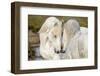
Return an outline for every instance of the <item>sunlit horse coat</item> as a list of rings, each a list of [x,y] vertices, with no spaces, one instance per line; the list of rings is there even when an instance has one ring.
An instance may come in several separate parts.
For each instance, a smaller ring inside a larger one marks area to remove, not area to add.
[[[61,42],[60,37],[61,39],[61,29],[62,23],[63,22],[59,21],[60,20],[55,17],[50,17],[46,19],[46,20],[39,31],[40,41],[40,54],[43,58],[48,60],[53,59],[60,59],[60,58],[59,54],[55,53],[58,52],[60,51],[61,44],[60,40]]]

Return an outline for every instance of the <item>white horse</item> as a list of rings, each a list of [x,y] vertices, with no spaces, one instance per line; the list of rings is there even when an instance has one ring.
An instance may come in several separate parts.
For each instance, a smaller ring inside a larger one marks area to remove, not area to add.
[[[62,51],[66,51],[65,52],[62,56],[62,59],[73,59],[86,58],[88,55],[88,29],[84,27],[80,27],[79,22],[77,20],[73,19],[69,19],[68,21],[64,23],[63,38],[62,47],[63,45]]]
[[[56,59],[60,59],[60,57],[58,53],[60,52],[61,48],[61,41],[60,43],[61,39],[61,31],[62,27],[61,29],[62,25],[62,22],[58,19],[55,17],[50,17],[46,19],[46,20],[39,31],[40,41],[40,54],[43,58],[48,60],[53,59],[51,60]]]

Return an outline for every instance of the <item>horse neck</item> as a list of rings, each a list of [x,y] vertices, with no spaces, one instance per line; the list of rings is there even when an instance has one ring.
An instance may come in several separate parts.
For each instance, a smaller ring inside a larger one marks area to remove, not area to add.
[[[43,33],[41,33],[40,36],[40,44],[44,45],[46,37],[47,36]]]
[[[68,42],[72,37],[71,33],[67,32],[69,31],[64,30],[65,34],[63,34],[67,37],[66,38]]]

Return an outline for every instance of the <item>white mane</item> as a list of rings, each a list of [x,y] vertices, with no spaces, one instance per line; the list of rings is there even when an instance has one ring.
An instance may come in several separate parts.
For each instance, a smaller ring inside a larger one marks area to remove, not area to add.
[[[88,42],[87,44],[88,40],[88,32],[87,28],[83,27],[80,27],[79,22],[78,21],[74,19],[71,19],[67,21],[64,25],[63,41],[63,50],[67,51],[65,52],[67,53],[63,54],[63,58],[68,59],[80,58],[87,57],[88,45],[87,46]]]

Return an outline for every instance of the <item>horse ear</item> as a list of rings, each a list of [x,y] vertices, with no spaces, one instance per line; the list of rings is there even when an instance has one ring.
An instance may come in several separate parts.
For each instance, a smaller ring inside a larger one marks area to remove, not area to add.
[[[47,32],[48,28],[46,23],[44,23],[40,29],[38,33],[42,33]]]
[[[75,19],[69,19],[64,25],[64,27],[69,34],[71,35],[75,35],[75,33],[76,33],[80,30],[80,26],[79,22]]]

